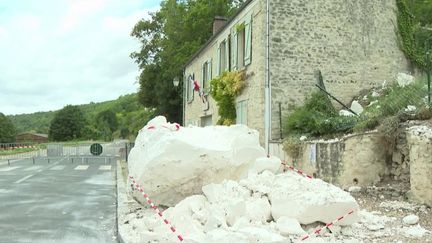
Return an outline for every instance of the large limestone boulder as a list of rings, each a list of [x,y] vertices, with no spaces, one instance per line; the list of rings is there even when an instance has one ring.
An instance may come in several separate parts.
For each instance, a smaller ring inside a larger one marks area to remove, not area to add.
[[[355,212],[336,224],[341,225],[349,225],[357,221],[358,217],[357,213],[359,206],[356,201],[350,194],[335,186],[318,179],[310,179],[299,175],[293,172],[275,175],[268,171],[266,171],[261,174],[250,176],[239,183],[254,193],[259,193],[263,195],[267,195],[271,205],[271,212],[273,219],[277,220],[283,217],[292,218],[297,220],[302,224],[308,224],[316,222],[328,223],[341,216],[345,215],[352,210]]]
[[[129,174],[135,178],[152,198],[155,203],[168,206],[172,206],[188,196],[201,193],[201,187],[211,183],[219,183],[226,179],[238,180],[247,176],[249,168],[257,158],[265,157],[265,150],[260,146],[258,132],[242,125],[237,125],[228,127],[224,126],[196,127],[180,127],[176,124],[167,123],[165,117],[157,117],[152,120],[139,132],[135,145],[129,156]],[[136,196],[137,200],[141,200],[142,196]]]

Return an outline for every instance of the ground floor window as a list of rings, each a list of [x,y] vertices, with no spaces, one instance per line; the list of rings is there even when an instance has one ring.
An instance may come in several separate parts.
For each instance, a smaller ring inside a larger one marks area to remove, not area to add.
[[[201,127],[212,126],[213,124],[212,120],[212,116],[210,115],[211,116],[207,116],[201,117]]]
[[[236,123],[238,124],[242,124],[247,125],[247,100],[245,100],[237,103],[236,108]]]

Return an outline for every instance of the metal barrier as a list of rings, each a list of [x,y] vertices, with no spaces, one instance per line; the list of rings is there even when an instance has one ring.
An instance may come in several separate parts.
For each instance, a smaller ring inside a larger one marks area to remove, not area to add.
[[[2,150],[0,150],[0,160],[6,160],[10,163],[11,160],[24,159],[31,159],[34,164],[36,160],[43,159],[48,160],[54,158],[67,158],[72,162],[81,160],[82,162],[87,161],[89,158],[94,159],[101,158],[99,159],[110,160],[113,158],[125,159],[131,147],[130,143],[127,141],[121,140],[123,141],[116,141],[108,143],[101,143],[102,149],[102,153],[97,156],[91,154],[90,147],[93,143],[67,144],[68,143],[61,144],[61,143],[29,145],[19,144],[2,144]],[[125,149],[125,153],[121,151]]]

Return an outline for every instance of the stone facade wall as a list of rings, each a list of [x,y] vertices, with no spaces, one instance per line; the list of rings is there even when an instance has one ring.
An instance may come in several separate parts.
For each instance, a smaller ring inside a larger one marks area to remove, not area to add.
[[[350,135],[342,138],[324,141],[309,141],[303,145],[300,158],[294,162],[294,166],[298,167],[309,174],[322,179],[328,182],[346,187],[352,185],[359,185],[363,186],[376,184],[381,181],[382,177],[388,174],[387,163],[386,164],[387,151],[382,149],[383,139],[381,135],[375,132],[370,133]]]
[[[427,126],[424,125],[420,126],[414,126],[409,128],[407,132],[407,138],[410,150],[409,154],[410,162],[410,178],[411,192],[413,199],[426,204],[432,207],[432,136],[432,126]]]
[[[409,146],[407,140],[407,135],[406,130],[409,125],[408,123],[404,123],[398,128],[395,146],[394,150],[392,152],[391,156],[390,175],[392,180],[405,182],[409,184],[410,178],[410,167]]]
[[[263,1],[257,0],[252,2],[235,17],[216,37],[195,59],[186,66],[185,71],[186,78],[191,74],[195,74],[195,80],[201,80],[202,64],[207,60],[212,59],[212,69],[213,77],[216,76],[218,57],[217,53],[219,44],[230,35],[230,30],[245,19],[248,15],[252,14],[252,58],[251,64],[245,67],[247,82],[246,87],[236,100],[236,102],[243,101],[247,101],[247,125],[252,128],[258,130],[260,134],[261,143],[263,143],[264,121],[264,105],[265,51],[265,8]],[[201,117],[212,116],[212,122],[214,126],[219,119],[217,103],[208,95],[209,109],[206,111],[203,110],[204,105],[197,92],[194,92],[194,98],[191,102],[185,101],[185,125],[193,124],[196,125],[201,125],[200,121]]]
[[[289,105],[301,103],[312,90],[317,90],[314,86],[316,79],[314,74],[315,70],[321,70],[327,90],[345,103],[350,102],[353,96],[363,89],[381,85],[385,80],[392,81],[398,73],[408,70],[408,63],[404,55],[398,48],[395,29],[397,8],[394,0],[370,0],[366,1],[350,0],[316,0],[312,1],[296,0],[270,0],[271,19],[270,24],[270,62],[272,102],[272,139],[280,138],[279,117],[279,101],[282,105],[282,118],[286,117],[289,112]]]

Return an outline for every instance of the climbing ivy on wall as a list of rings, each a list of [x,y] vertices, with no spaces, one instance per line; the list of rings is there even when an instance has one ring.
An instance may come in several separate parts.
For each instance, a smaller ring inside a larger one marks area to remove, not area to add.
[[[234,71],[230,72],[225,72],[221,75],[211,80],[211,95],[216,102],[218,107],[218,112],[220,117],[217,123],[219,125],[230,125],[235,124],[236,118],[236,112],[235,99],[241,92],[245,86],[245,75],[244,71]]]
[[[416,40],[416,35],[418,35],[422,30],[421,26],[415,21],[415,16],[411,13],[406,1],[407,0],[396,0],[398,11],[397,18],[398,34],[399,32],[400,44],[401,48],[410,60],[417,66],[422,69],[425,69],[426,67],[424,46]]]

